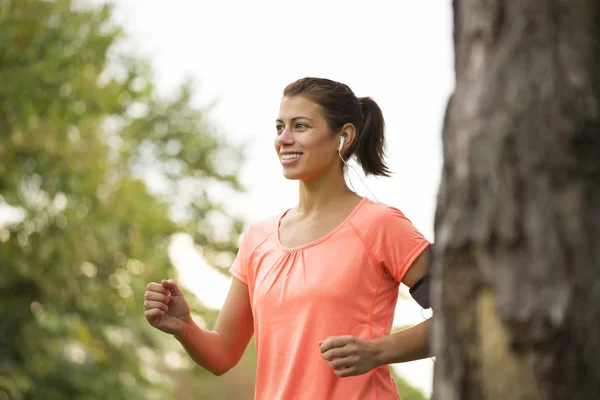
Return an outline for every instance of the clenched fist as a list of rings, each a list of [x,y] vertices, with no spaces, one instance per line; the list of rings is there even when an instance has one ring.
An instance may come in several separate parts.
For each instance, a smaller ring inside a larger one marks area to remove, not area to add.
[[[190,310],[189,306],[182,292],[175,282],[171,280],[162,280],[161,283],[149,282],[144,298],[144,306],[146,319],[152,326],[164,332],[174,335],[181,335],[186,325],[191,321]]]

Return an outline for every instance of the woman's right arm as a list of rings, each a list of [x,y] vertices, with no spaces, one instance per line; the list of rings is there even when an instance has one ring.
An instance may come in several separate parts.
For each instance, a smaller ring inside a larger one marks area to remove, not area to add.
[[[215,375],[222,375],[235,366],[241,358],[253,334],[253,317],[249,297],[248,286],[234,277],[225,303],[218,316],[214,329],[209,331],[200,328],[189,315],[189,308],[187,315],[183,318],[183,322],[169,332],[179,341],[190,356],[195,362]],[[175,299],[182,298],[183,294],[173,281],[163,281],[162,285],[166,290],[167,296]],[[165,314],[169,314],[169,304],[175,305],[176,301],[167,299]],[[159,326],[155,327],[162,330]]]
[[[248,286],[234,277],[224,305],[217,318],[214,330],[208,331],[199,328],[191,318],[180,334],[175,336],[195,362],[216,375],[222,375],[238,364],[253,334],[253,317],[249,297]]]

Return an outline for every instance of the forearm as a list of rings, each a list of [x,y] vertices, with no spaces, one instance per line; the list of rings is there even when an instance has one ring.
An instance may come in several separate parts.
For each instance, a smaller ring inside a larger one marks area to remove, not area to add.
[[[186,327],[180,335],[173,335],[179,341],[190,356],[197,364],[216,375],[222,375],[233,367],[237,362],[231,354],[230,348],[219,333],[214,331],[207,331],[199,328],[192,320]]]
[[[408,329],[386,336],[371,340],[376,354],[377,364],[382,365],[392,364],[412,361],[421,359],[431,357],[429,342],[429,331],[431,323],[429,319]]]

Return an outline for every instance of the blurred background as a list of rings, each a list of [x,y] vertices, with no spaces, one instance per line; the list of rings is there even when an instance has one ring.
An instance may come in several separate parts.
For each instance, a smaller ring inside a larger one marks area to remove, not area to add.
[[[210,329],[226,295],[231,279],[227,271],[237,251],[238,241],[247,224],[296,205],[298,183],[285,181],[273,150],[274,126],[283,87],[303,76],[325,77],[347,83],[358,96],[371,96],[380,104],[387,122],[388,158],[393,178],[364,180],[380,201],[400,208],[429,239],[433,240],[433,221],[441,164],[441,130],[446,101],[454,87],[451,2],[437,2],[435,10],[426,2],[314,0],[294,1],[121,0],[112,2],[63,0],[0,0],[0,399],[253,399],[255,364],[253,342],[237,368],[218,378],[194,365],[173,338],[150,328],[143,315],[143,293],[148,282],[173,277],[187,290],[196,322]],[[403,400],[425,399],[430,395],[433,363],[430,359],[392,366]],[[428,317],[408,296],[403,286],[395,317],[395,329],[403,329]],[[373,198],[353,170],[347,176],[359,194]]]

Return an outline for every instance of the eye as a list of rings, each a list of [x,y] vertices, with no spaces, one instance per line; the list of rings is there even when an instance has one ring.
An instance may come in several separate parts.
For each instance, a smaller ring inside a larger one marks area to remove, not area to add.
[[[276,128],[278,134],[280,134],[284,129],[285,128],[281,125],[277,125]]]
[[[306,124],[302,123],[297,123],[295,126],[296,129],[304,129],[308,127]]]

